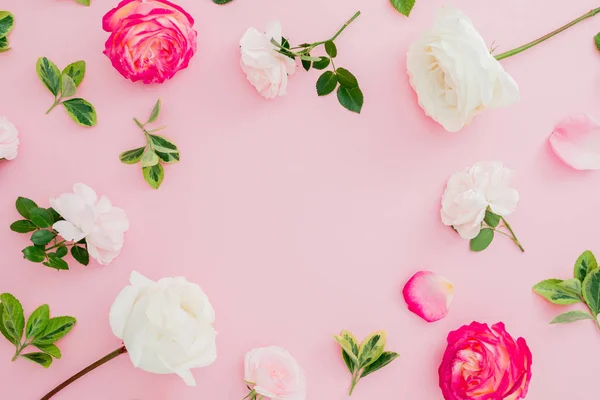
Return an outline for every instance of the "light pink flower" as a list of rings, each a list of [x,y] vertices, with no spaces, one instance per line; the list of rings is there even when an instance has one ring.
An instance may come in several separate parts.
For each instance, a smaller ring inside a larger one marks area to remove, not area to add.
[[[445,225],[453,226],[463,239],[473,239],[479,234],[486,210],[489,206],[492,212],[500,216],[507,216],[515,210],[519,199],[519,193],[514,189],[509,187],[512,175],[512,171],[504,167],[501,162],[481,162],[452,175],[448,182],[447,187],[443,195],[441,213],[442,221]]]
[[[600,169],[600,123],[588,115],[575,115],[565,119],[558,124],[549,138],[550,143],[552,148],[558,157],[568,165],[577,170],[596,170]]]
[[[446,279],[428,271],[420,271],[415,274],[406,284],[403,289],[403,295],[410,311],[416,314],[428,322],[433,322],[442,319],[447,315],[454,296],[454,286]]]
[[[161,83],[173,77],[178,71],[187,67],[197,48],[197,32],[193,29],[194,19],[183,8],[166,0],[123,0],[118,6],[107,13],[103,19],[103,29],[111,34],[105,45],[104,53],[111,61],[114,67],[126,78],[136,81],[141,80],[145,83]]]
[[[448,334],[448,345],[439,368],[439,383],[445,400],[515,400],[524,399],[527,393],[531,375],[532,354],[524,338],[513,339],[506,331],[503,323],[494,324],[491,328],[486,324],[474,322]]]
[[[0,159],[12,160],[16,158],[18,154],[18,148],[19,144],[18,131],[16,128],[6,117],[0,116]]]
[[[245,381],[255,393],[268,399],[275,400],[306,400],[306,382],[304,373],[296,361],[287,350],[279,347],[271,347],[254,349],[245,355]]]
[[[284,95],[286,91],[288,79],[288,75],[292,75],[295,72],[296,64],[294,60],[276,51],[277,47],[270,41],[273,39],[278,43],[282,43],[282,31],[280,22],[273,22],[268,25],[266,33],[262,33],[254,28],[249,28],[240,40],[241,52],[241,66],[251,84],[255,87],[260,94],[266,98],[272,98]]]
[[[73,186],[74,193],[63,194],[57,198],[50,198],[51,207],[65,220],[56,222],[53,227],[65,240],[77,242],[82,239],[86,240],[88,251],[91,257],[95,259],[102,265],[107,265],[119,255],[124,243],[124,234],[129,228],[129,222],[124,210],[113,206],[109,199],[103,195],[98,201],[96,192],[86,185],[79,183]]]

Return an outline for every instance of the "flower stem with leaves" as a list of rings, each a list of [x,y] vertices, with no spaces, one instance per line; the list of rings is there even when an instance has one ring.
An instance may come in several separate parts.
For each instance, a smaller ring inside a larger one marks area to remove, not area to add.
[[[24,219],[16,221],[10,225],[10,229],[15,232],[20,233],[28,233],[33,232],[30,238],[33,245],[29,246],[22,250],[24,258],[32,262],[41,263],[45,266],[59,270],[69,270],[68,264],[64,259],[70,247],[71,254],[76,261],[85,266],[89,265],[89,254],[87,249],[87,245],[84,239],[76,243],[71,241],[61,240],[57,231],[52,228],[55,223],[64,219],[52,208],[47,209],[38,207],[35,202],[27,198],[19,197],[16,201],[16,208],[18,212]]]
[[[340,35],[361,13],[358,11],[329,39],[312,43],[305,43],[291,48],[288,39],[282,38],[282,44],[273,39],[270,42],[278,48],[278,52],[293,59],[300,58],[304,69],[308,71],[312,68],[319,70],[323,70],[330,66],[332,70],[324,72],[318,79],[316,85],[317,95],[322,96],[330,94],[337,88],[337,97],[340,104],[345,108],[353,112],[360,113],[364,102],[364,96],[362,91],[359,86],[357,78],[347,69],[340,67],[336,67],[334,60],[337,56],[338,52],[335,41]],[[313,50],[323,45],[326,55],[314,58],[311,54]]]
[[[146,145],[142,147],[126,151],[120,154],[120,161],[126,164],[134,164],[141,163],[143,175],[145,179],[152,188],[158,189],[164,180],[164,169],[161,163],[177,163],[180,159],[180,154],[176,145],[172,141],[162,136],[153,134],[167,127],[165,126],[154,129],[148,130],[147,125],[156,121],[159,116],[161,109],[161,100],[159,99],[156,103],[147,122],[143,124],[135,117],[134,121],[144,134],[146,138]]]
[[[350,397],[354,391],[356,386],[361,379],[386,366],[400,356],[396,352],[385,351],[385,348],[387,336],[385,331],[378,331],[366,337],[360,345],[354,335],[348,331],[343,331],[340,335],[333,336],[340,345],[342,349],[342,357],[349,371],[353,375],[349,392]]]
[[[6,52],[11,49],[7,36],[12,30],[14,26],[14,15],[8,11],[0,11],[0,53]]]
[[[477,236],[470,241],[470,249],[475,252],[483,251],[488,248],[497,233],[507,237],[513,241],[519,248],[522,252],[526,251],[517,238],[512,228],[505,218],[494,213],[489,208],[486,211],[484,220],[482,224],[482,228]],[[506,232],[500,229],[505,228],[509,232]]]
[[[55,343],[69,333],[76,323],[76,319],[68,316],[50,318],[50,310],[47,304],[38,307],[30,316],[25,324],[24,312],[21,303],[12,295],[4,292],[0,297],[0,333],[15,346],[15,352],[12,362],[21,357],[47,368],[52,364],[53,358],[60,359],[62,354]],[[23,354],[23,350],[30,346],[36,347],[40,352],[31,352]]]
[[[61,72],[55,64],[46,57],[42,57],[37,60],[36,69],[37,73],[40,79],[54,96],[54,102],[51,107],[47,110],[46,114],[49,114],[54,108],[60,104],[64,106],[69,116],[78,124],[87,127],[94,127],[97,123],[97,117],[95,109],[93,105],[87,101],[81,98],[71,98],[65,101],[64,99],[74,96],[85,75],[86,69],[85,61],[77,61],[70,64]]]

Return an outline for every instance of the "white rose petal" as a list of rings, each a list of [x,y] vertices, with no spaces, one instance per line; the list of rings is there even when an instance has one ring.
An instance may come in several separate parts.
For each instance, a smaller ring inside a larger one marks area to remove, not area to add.
[[[18,154],[18,147],[20,142],[18,136],[18,131],[16,128],[6,117],[0,116],[0,159],[12,160],[16,158]]]

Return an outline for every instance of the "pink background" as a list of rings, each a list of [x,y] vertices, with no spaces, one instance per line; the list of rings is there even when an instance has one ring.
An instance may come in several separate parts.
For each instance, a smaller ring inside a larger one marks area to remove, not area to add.
[[[502,63],[521,86],[522,100],[518,105],[485,113],[460,133],[450,134],[426,117],[418,106],[404,70],[407,47],[429,25],[442,0],[419,0],[409,20],[395,11],[386,0],[237,0],[222,8],[206,0],[179,0],[196,19],[199,50],[189,68],[164,85],[134,84],[118,75],[102,52],[107,35],[101,28],[101,18],[117,1],[93,0],[89,9],[70,0],[3,0],[1,8],[13,11],[17,24],[9,39],[14,49],[0,56],[0,111],[19,127],[21,142],[19,157],[13,162],[0,162],[0,291],[10,291],[22,301],[27,315],[40,304],[49,303],[53,314],[77,316],[79,325],[60,344],[64,357],[47,370],[23,360],[10,363],[14,348],[0,340],[0,375],[2,398],[36,400],[73,373],[120,346],[107,324],[110,306],[134,269],[154,279],[181,274],[204,287],[216,309],[219,357],[214,366],[194,371],[199,387],[187,388],[177,376],[158,376],[134,369],[125,355],[74,384],[55,398],[67,400],[241,399],[247,394],[242,375],[243,355],[254,346],[279,345],[288,348],[306,370],[310,399],[345,400],[350,378],[331,336],[345,327],[361,337],[379,328],[389,331],[389,349],[401,353],[399,361],[359,383],[353,399],[441,399],[436,373],[449,331],[474,320],[491,323],[504,320],[511,335],[526,337],[534,355],[529,400],[590,399],[597,390],[600,334],[590,321],[561,326],[547,325],[555,315],[568,309],[547,304],[531,292],[532,284],[549,277],[570,277],[575,259],[586,248],[600,253],[597,217],[600,175],[569,170],[551,153],[546,140],[555,123],[574,112],[600,116],[600,57],[591,39],[600,29],[600,17],[587,21],[547,43]],[[47,198],[70,190],[75,182],[85,182],[127,211],[131,224],[121,257],[108,267],[72,265],[70,272],[59,272],[22,260],[20,250],[28,244],[27,236],[9,232],[8,225],[19,217],[13,203],[20,194],[48,206]],[[271,101],[263,100],[247,82],[239,67],[238,39],[250,25],[263,29],[269,20],[279,19],[291,43],[321,40],[333,34],[358,9],[364,13],[338,40],[339,64],[356,73],[367,99],[361,116],[342,110],[334,96],[317,98],[314,87],[319,72],[299,70],[290,80],[287,96]],[[517,172],[516,184],[522,199],[510,220],[527,252],[523,255],[509,240],[499,239],[484,253],[470,254],[467,243],[439,221],[439,201],[449,175],[475,161],[499,159]],[[502,52],[541,35],[598,6],[597,0],[579,0],[551,8],[547,0],[453,1],[469,15],[488,43],[496,42]],[[142,178],[139,167],[120,164],[118,153],[142,145],[144,138],[131,119],[146,116],[159,96],[165,105],[159,123],[169,124],[167,133],[182,149],[182,163],[166,167],[166,180],[159,191],[152,191]],[[62,67],[80,58],[87,61],[88,72],[78,93],[96,106],[100,123],[93,129],[77,127],[60,107],[45,117],[53,98],[35,75],[35,61],[45,55]],[[448,318],[432,325],[409,313],[400,294],[404,282],[419,269],[434,270],[454,282],[457,294]]]

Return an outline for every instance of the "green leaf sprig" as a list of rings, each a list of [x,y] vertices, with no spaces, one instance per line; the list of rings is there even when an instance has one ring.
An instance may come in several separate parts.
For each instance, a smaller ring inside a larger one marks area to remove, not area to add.
[[[69,246],[71,254],[76,261],[85,266],[89,265],[89,254],[87,249],[87,245],[84,239],[76,243],[60,239],[57,231],[52,228],[53,224],[64,219],[52,208],[41,208],[33,201],[27,198],[19,197],[16,201],[16,208],[18,212],[24,219],[18,220],[11,224],[10,229],[15,232],[20,233],[28,233],[33,232],[30,239],[33,244],[22,250],[24,258],[35,263],[41,263],[48,267],[59,270],[69,270],[68,262],[63,259],[69,253]]]
[[[0,295],[0,331],[5,338],[14,345],[16,349],[12,362],[21,357],[47,368],[52,364],[53,358],[60,359],[62,354],[55,343],[69,333],[76,324],[76,318],[65,316],[50,318],[50,310],[47,304],[38,307],[29,317],[26,324],[21,303],[12,294],[4,293]],[[40,351],[23,354],[23,350],[30,346],[36,347]]]
[[[391,3],[397,11],[398,11],[402,14],[408,17],[410,14],[416,2],[416,0],[390,0]]]
[[[346,22],[334,36],[327,40],[313,43],[305,43],[295,47],[291,47],[288,39],[282,38],[282,44],[273,39],[270,42],[277,47],[280,53],[293,59],[300,58],[304,69],[308,71],[312,68],[319,70],[323,70],[330,66],[332,70],[324,72],[318,79],[316,84],[316,88],[318,96],[324,96],[330,94],[337,88],[337,97],[340,104],[345,108],[353,112],[360,113],[364,102],[364,96],[362,91],[359,86],[357,78],[347,69],[340,67],[336,67],[334,61],[338,53],[335,41],[342,32],[361,14],[359,10],[350,20]],[[311,52],[319,46],[323,46],[326,54],[325,56],[315,57],[311,56]]]
[[[145,129],[147,125],[156,121],[159,116],[161,109],[161,100],[159,99],[156,103],[147,122],[143,124],[135,117],[134,121],[143,132],[146,138],[146,145],[142,147],[126,151],[120,154],[120,161],[126,164],[135,164],[140,163],[142,167],[142,172],[145,180],[153,189],[158,189],[164,180],[164,169],[161,163],[176,163],[180,161],[180,154],[176,145],[164,136],[155,135],[154,133],[167,128],[164,126],[149,130]]]
[[[334,338],[340,345],[342,349],[342,357],[348,369],[352,375],[352,379],[349,394],[351,396],[357,384],[361,379],[386,366],[400,356],[396,352],[385,351],[387,335],[385,331],[377,331],[365,338],[360,345],[354,335],[348,331],[342,331],[340,335],[335,335]]]
[[[599,33],[595,35],[594,40],[595,44],[597,49],[600,50],[600,33]]]
[[[74,96],[85,75],[86,69],[86,65],[85,61],[77,61],[70,64],[61,72],[55,64],[46,57],[42,57],[37,60],[36,69],[37,73],[40,79],[55,97],[53,105],[47,110],[46,114],[49,114],[57,105],[62,104],[65,108],[69,116],[77,123],[86,127],[94,127],[97,123],[97,117],[95,109],[93,105],[87,101],[81,98],[73,98],[63,101],[63,99]]]
[[[587,250],[580,255],[575,264],[574,271],[574,278],[566,280],[556,279],[547,279],[536,284],[533,288],[534,292],[544,298],[552,304],[565,305],[575,304],[581,302],[586,304],[589,312],[578,310],[570,311],[559,315],[549,323],[554,324],[560,323],[562,324],[582,320],[593,320],[600,329],[600,322],[597,317],[600,313],[600,270],[597,260],[591,251]]]
[[[78,3],[85,6],[90,6],[90,0],[74,0]]]
[[[470,241],[470,247],[471,251],[478,252],[482,251],[488,248],[497,233],[507,237],[513,241],[523,253],[525,250],[517,238],[512,228],[505,218],[494,213],[488,207],[485,216],[480,233]],[[506,231],[500,229],[506,227]]]
[[[10,33],[14,26],[14,15],[8,11],[0,11],[0,53],[8,51],[11,48],[9,44],[7,36]]]

